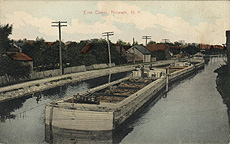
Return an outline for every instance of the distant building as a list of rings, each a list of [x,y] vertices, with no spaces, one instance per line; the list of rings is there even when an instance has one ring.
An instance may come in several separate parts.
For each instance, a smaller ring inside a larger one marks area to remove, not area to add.
[[[167,59],[171,59],[171,55],[172,57],[170,50],[169,46],[170,47],[172,47],[167,44],[148,44],[146,48],[151,52],[154,53],[160,53],[164,52],[165,54],[165,58]],[[179,48],[177,46],[175,47],[173,46],[172,48]]]
[[[213,45],[213,48],[218,49],[225,49],[225,47],[221,45]]]
[[[211,45],[205,44],[200,44],[199,46],[201,50],[209,50],[211,47]]]
[[[145,47],[139,45],[135,45],[133,46],[129,49],[126,51],[129,53],[135,54],[137,57],[134,58],[137,59],[135,58],[139,59],[138,58],[140,59],[141,57],[143,63],[144,62],[151,62],[151,52],[146,49]]]
[[[87,43],[80,52],[82,54],[88,54],[92,48],[92,44],[88,43]]]
[[[45,43],[50,46],[54,45],[56,42],[49,42],[45,41],[44,43]]]
[[[168,45],[166,44],[148,44],[147,47],[146,47],[148,51],[153,52],[160,51],[164,51],[165,52],[168,47]]]
[[[136,54],[131,50],[133,52],[130,52],[129,48],[130,50],[132,46],[129,45],[115,44],[114,45],[116,49],[120,54],[122,56],[126,57],[128,63],[132,63],[141,62],[144,60]]]

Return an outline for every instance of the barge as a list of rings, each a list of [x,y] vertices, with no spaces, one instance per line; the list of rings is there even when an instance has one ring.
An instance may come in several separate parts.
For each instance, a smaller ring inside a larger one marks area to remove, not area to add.
[[[187,62],[183,62],[178,65],[176,62],[175,65],[162,68],[147,67],[143,67],[137,68],[133,71],[132,75],[113,82],[108,83],[78,94],[69,97],[54,101],[50,103],[46,104],[45,117],[45,122],[47,126],[60,128],[65,129],[77,130],[84,131],[108,131],[116,129],[118,127],[132,115],[147,102],[151,99],[155,97],[158,92],[164,89],[169,82],[172,82],[192,73],[196,70],[195,66]]]

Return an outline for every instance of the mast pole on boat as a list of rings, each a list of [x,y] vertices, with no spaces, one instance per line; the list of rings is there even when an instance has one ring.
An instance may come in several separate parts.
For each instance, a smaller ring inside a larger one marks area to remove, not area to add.
[[[166,92],[168,92],[168,88],[169,80],[169,68],[167,68],[166,71]]]

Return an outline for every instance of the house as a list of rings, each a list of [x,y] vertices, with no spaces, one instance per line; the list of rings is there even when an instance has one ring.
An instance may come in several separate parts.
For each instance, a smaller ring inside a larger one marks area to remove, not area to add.
[[[209,50],[211,47],[211,45],[205,44],[200,44],[199,46],[201,50]]]
[[[160,51],[164,51],[165,52],[168,47],[168,45],[166,44],[148,44],[146,48],[149,50],[147,51],[153,52]]]
[[[214,45],[213,48],[218,49],[223,49],[221,50],[225,49],[225,47],[221,45]]]
[[[171,56],[168,44],[148,44],[146,48],[152,53],[156,53],[155,54],[158,60],[160,59],[161,60],[166,58],[167,59],[171,59]],[[160,57],[160,55],[162,55],[162,53],[165,55]]]
[[[141,59],[141,62],[151,62],[151,52],[144,47],[139,45],[135,45],[133,46],[125,52],[133,54],[135,55],[135,60],[137,59]]]
[[[46,41],[43,43],[45,43],[49,46],[51,46],[55,44],[55,42],[50,42]]]
[[[6,55],[10,58],[15,61],[19,61],[23,63],[25,65],[29,65],[31,67],[31,71],[33,71],[33,59],[27,55],[23,53],[22,54],[22,49],[17,45],[16,44],[12,44],[10,49],[9,49],[7,53],[6,51]]]
[[[114,44],[115,47],[117,52],[119,52],[121,56],[127,57],[126,58],[128,63],[142,62],[143,59],[134,53],[129,51],[128,50],[133,46],[128,45],[116,44]]]

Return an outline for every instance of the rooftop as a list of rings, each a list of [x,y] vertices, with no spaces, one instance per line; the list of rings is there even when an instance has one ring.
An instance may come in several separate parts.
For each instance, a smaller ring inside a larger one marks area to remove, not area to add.
[[[135,48],[143,54],[151,54],[151,52],[149,50],[142,46],[138,45],[134,45],[133,47]]]
[[[7,52],[7,56],[9,56],[12,60],[23,61],[31,61],[34,60],[25,54],[21,52]]]

